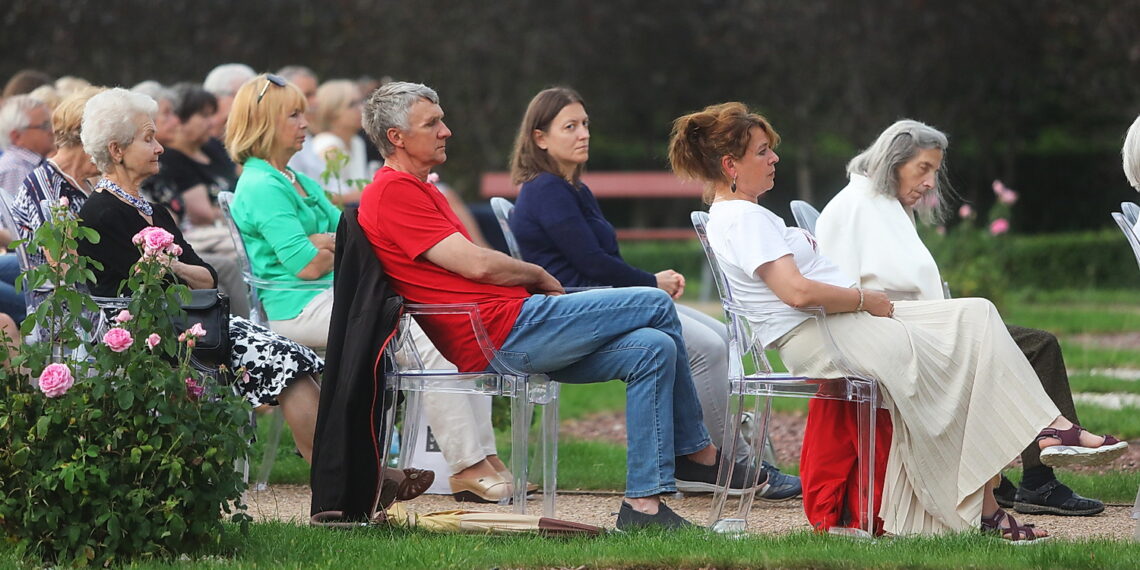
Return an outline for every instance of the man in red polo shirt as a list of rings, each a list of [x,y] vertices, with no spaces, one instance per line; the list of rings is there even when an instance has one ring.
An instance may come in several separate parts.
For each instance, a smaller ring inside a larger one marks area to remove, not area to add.
[[[425,180],[432,168],[446,161],[446,143],[450,135],[436,91],[419,84],[392,82],[375,91],[365,105],[363,127],[385,157],[385,165],[363,193],[358,217],[394,289],[411,303],[475,303],[493,346],[499,348],[499,364],[532,373],[544,373],[563,383],[585,383],[621,379],[627,384],[627,486],[616,524],[621,529],[655,525],[673,528],[691,525],[661,502],[659,495],[676,492],[675,477],[715,483],[717,453],[703,425],[675,310],[668,294],[656,288],[621,288],[564,295],[561,284],[542,268],[475,245],[439,190]],[[480,371],[493,366],[479,348],[467,316],[441,316],[419,321],[428,335],[446,358],[463,370]]]

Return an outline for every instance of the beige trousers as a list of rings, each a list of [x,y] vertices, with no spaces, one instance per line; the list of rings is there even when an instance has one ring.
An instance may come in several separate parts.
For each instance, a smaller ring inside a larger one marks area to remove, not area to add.
[[[864,312],[839,314],[826,318],[834,340],[854,370],[879,381],[895,430],[886,472],[881,513],[886,531],[896,534],[931,533],[979,528],[983,485],[1020,453],[1039,431],[1061,414],[1048,397],[1028,361],[1014,343],[993,304],[983,299],[949,300],[896,302],[894,318],[879,318]],[[839,373],[812,319],[775,342],[785,363],[794,374],[831,378]]]

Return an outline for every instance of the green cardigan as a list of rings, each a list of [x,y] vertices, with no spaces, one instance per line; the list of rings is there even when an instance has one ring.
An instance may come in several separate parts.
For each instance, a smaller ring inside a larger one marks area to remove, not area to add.
[[[309,234],[336,232],[341,213],[326,197],[324,191],[316,181],[291,169],[308,196],[301,197],[283,174],[261,158],[252,157],[246,160],[235,188],[232,214],[243,236],[254,274],[262,279],[304,282],[296,275],[317,256],[318,250],[308,239]],[[269,320],[287,320],[297,317],[305,306],[319,291],[284,291],[258,290]],[[330,271],[323,279],[333,277]]]

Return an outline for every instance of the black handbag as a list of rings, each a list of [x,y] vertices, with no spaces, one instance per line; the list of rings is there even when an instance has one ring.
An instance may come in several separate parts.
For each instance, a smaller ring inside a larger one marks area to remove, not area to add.
[[[196,340],[192,353],[193,358],[200,363],[208,366],[229,365],[230,360],[231,346],[229,333],[230,315],[228,297],[215,289],[195,289],[190,291],[191,299],[181,305],[185,315],[177,315],[173,320],[176,334],[180,334],[197,323],[205,329],[206,334]]]

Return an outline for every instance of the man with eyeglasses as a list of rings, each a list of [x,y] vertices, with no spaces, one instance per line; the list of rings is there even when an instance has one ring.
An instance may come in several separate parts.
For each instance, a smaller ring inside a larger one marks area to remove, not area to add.
[[[43,102],[26,95],[19,95],[8,98],[0,108],[0,149],[4,150],[0,158],[0,186],[12,199],[28,174],[56,149],[51,124],[51,109]]]

